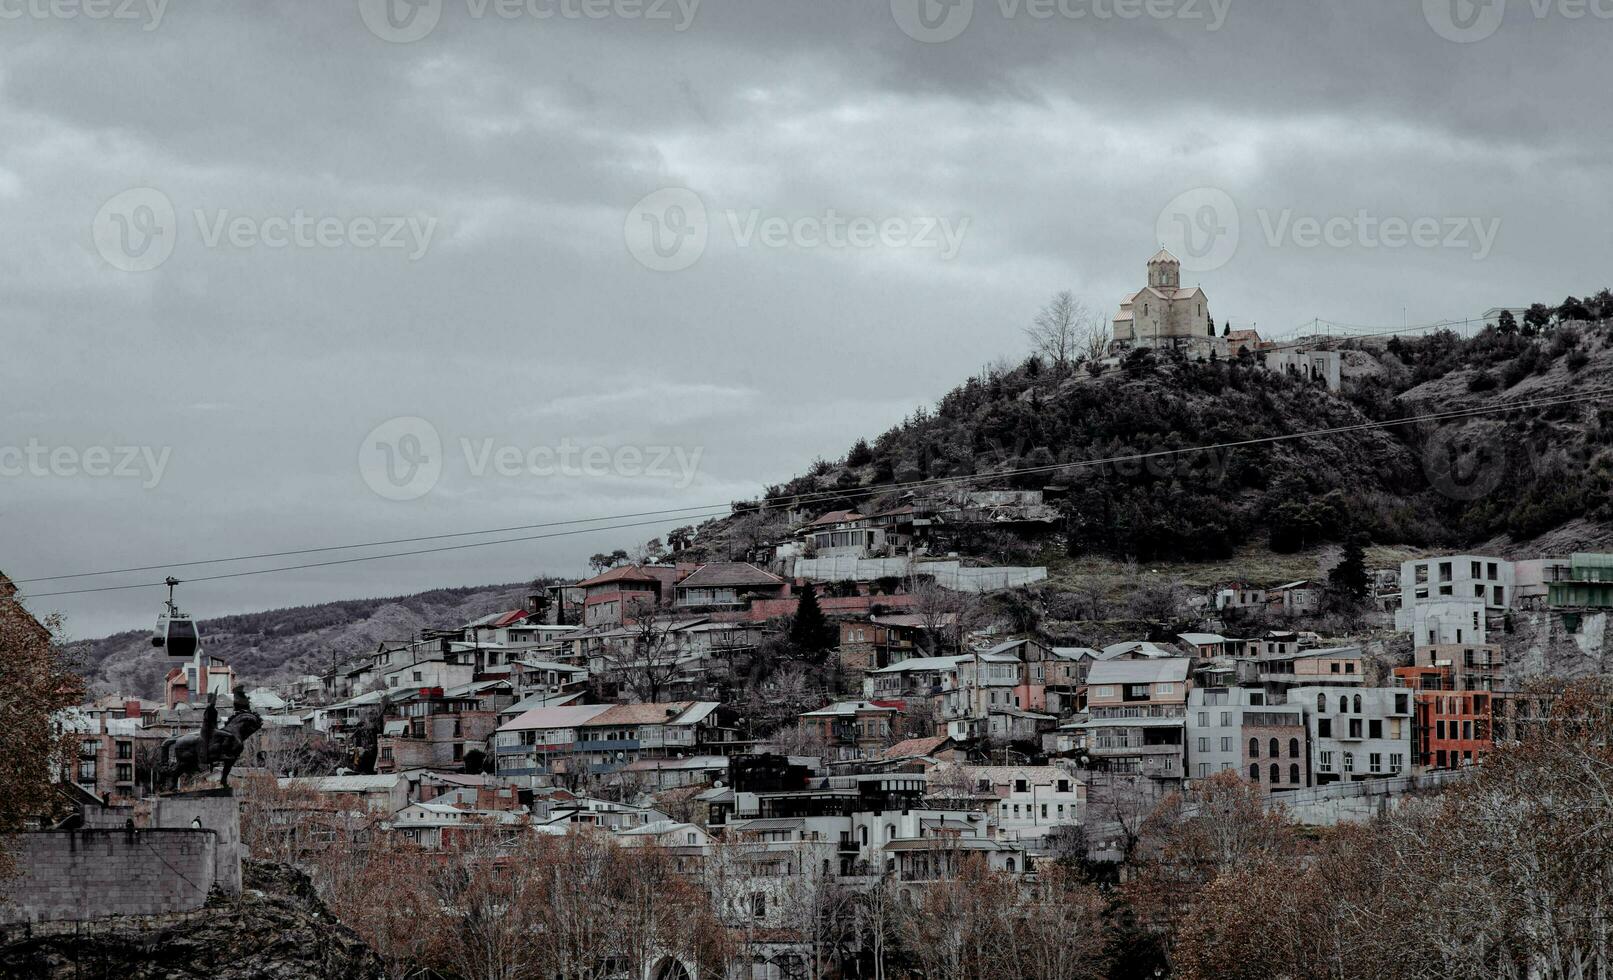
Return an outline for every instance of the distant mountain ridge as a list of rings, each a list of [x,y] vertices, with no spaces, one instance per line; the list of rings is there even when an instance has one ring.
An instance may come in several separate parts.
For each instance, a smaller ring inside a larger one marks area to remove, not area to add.
[[[492,613],[524,606],[531,583],[437,589],[405,596],[345,600],[200,620],[205,651],[228,661],[246,683],[269,685],[304,674],[318,672],[353,655],[370,652],[381,642],[409,639],[423,627],[454,626]],[[78,658],[87,681],[97,688],[154,698],[160,695],[162,679],[174,662],[151,647],[147,631],[128,631],[101,638],[71,642],[67,649]]]

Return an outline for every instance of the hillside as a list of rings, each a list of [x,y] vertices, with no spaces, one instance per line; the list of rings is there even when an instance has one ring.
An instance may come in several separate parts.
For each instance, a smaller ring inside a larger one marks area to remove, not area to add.
[[[801,499],[797,513],[888,506],[899,498],[879,489],[906,482],[1044,468],[1041,472],[971,482],[992,489],[1058,488],[1062,499],[1057,527],[1032,537],[983,534],[970,550],[985,561],[1052,564],[1084,557],[1204,563],[1257,552],[1293,554],[1361,533],[1378,545],[1426,548],[1478,547],[1519,558],[1613,540],[1613,511],[1608,502],[1613,411],[1593,402],[1444,422],[1425,421],[1262,443],[1284,434],[1354,426],[1439,412],[1566,396],[1613,383],[1613,351],[1606,322],[1527,335],[1488,330],[1468,340],[1444,331],[1419,340],[1347,344],[1345,382],[1340,392],[1239,359],[1195,364],[1169,354],[1140,353],[1096,377],[1080,370],[1057,371],[1037,360],[986,371],[873,440],[859,440],[842,460],[817,462],[803,475],[766,491],[784,504],[747,516],[708,522],[695,534],[696,554],[735,554],[784,530],[786,505]],[[1230,443],[1242,445],[1093,465],[1089,461]]]
[[[402,640],[418,634],[421,627],[455,625],[495,612],[521,607],[531,586],[520,584],[441,589],[405,596],[341,601],[202,620],[200,624],[207,652],[227,660],[248,685],[266,684],[329,667],[333,655],[339,658],[373,650],[380,642]],[[132,631],[70,644],[69,651],[80,659],[84,676],[92,686],[152,698],[159,697],[161,681],[171,662],[149,645],[149,631]]]

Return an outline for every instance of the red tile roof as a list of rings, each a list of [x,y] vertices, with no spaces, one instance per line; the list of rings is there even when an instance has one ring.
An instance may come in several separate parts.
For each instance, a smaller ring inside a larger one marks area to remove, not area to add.
[[[784,580],[751,564],[738,562],[710,562],[702,565],[676,584],[678,588],[695,587],[782,585]]]
[[[660,582],[659,578],[635,565],[622,565],[587,580],[577,584],[582,587],[605,584],[617,581]]]
[[[884,753],[884,759],[894,759],[927,756],[939,750],[951,740],[950,736],[943,735],[923,738],[912,738],[901,741],[887,748]]]
[[[862,515],[853,510],[839,510],[827,512],[806,525],[808,527],[839,523],[860,519]]]
[[[577,726],[579,728],[590,728],[606,726],[652,724],[673,721],[701,702],[693,701],[679,701],[681,702],[625,704],[612,705],[605,711]]]

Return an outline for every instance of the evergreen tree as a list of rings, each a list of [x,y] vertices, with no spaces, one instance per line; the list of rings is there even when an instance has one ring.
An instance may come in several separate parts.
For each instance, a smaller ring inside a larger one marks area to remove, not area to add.
[[[828,650],[837,645],[838,635],[825,616],[818,602],[815,588],[811,582],[807,582],[802,590],[790,632],[791,642],[811,660],[815,662],[821,661]]]
[[[1370,583],[1366,566],[1362,537],[1357,534],[1350,537],[1346,542],[1340,562],[1329,573],[1329,587],[1340,599],[1357,606],[1364,603],[1369,596]]]

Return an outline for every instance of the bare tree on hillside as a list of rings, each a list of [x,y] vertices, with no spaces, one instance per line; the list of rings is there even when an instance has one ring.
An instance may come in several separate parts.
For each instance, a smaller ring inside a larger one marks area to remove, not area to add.
[[[989,617],[989,612],[981,596],[975,593],[953,591],[937,584],[934,579],[913,574],[908,581],[907,592],[914,598],[909,611],[918,618],[923,631],[922,641],[930,655],[938,655],[942,649],[949,648],[961,651],[964,637],[985,624]]]
[[[666,604],[645,600],[634,604],[629,612],[632,620],[623,624],[627,635],[607,640],[604,649],[605,672],[642,703],[657,703],[680,670],[680,652],[674,629],[675,623]]]
[[[1048,360],[1058,371],[1064,371],[1082,362],[1101,358],[1107,349],[1108,332],[1087,304],[1068,291],[1060,291],[1034,317],[1031,325],[1024,330],[1036,353]]]

